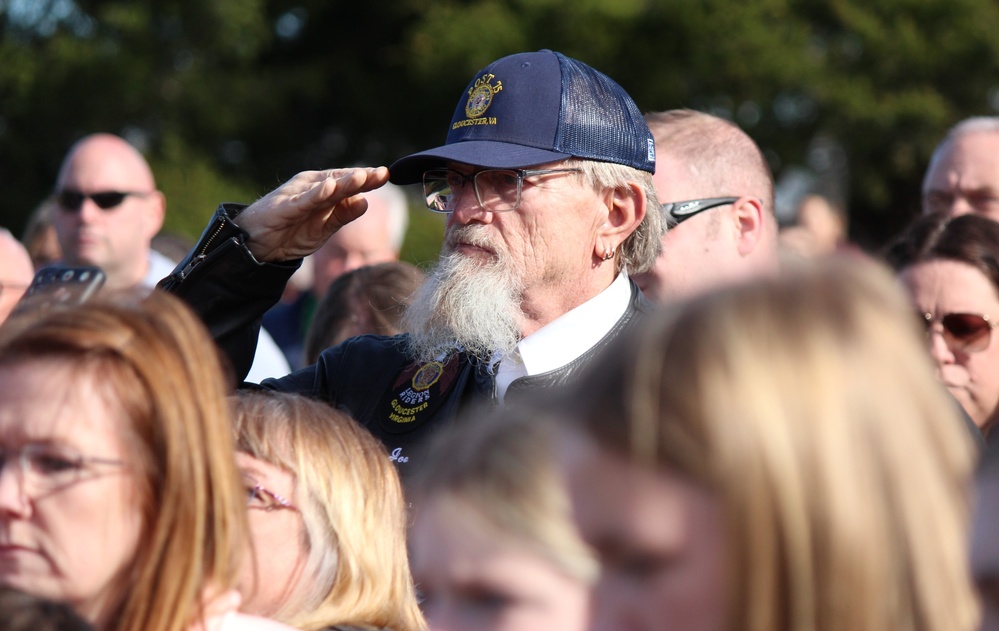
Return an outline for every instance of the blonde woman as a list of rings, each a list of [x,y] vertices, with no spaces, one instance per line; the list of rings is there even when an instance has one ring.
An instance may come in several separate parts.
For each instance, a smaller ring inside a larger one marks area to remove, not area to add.
[[[598,571],[595,557],[581,539],[572,522],[571,507],[554,462],[549,427],[537,423],[533,415],[507,411],[495,418],[484,419],[470,417],[435,441],[410,489],[415,515],[410,531],[413,568],[423,607],[432,631],[581,631],[587,628],[590,589]]]
[[[246,535],[245,494],[235,462],[222,370],[215,348],[199,320],[177,299],[156,292],[145,299],[123,296],[66,309],[52,309],[7,321],[0,338],[0,584],[51,600],[67,602],[98,631],[278,631],[289,627],[236,613],[241,598],[234,589]]]
[[[651,318],[561,401],[557,412],[571,421],[561,425],[559,454],[570,485],[578,525],[602,557],[602,576],[595,591],[596,629],[727,631],[972,631],[978,618],[965,552],[973,448],[952,402],[934,378],[909,305],[884,269],[850,260],[713,294]]]
[[[244,610],[272,618],[306,631],[325,629],[385,629],[393,631],[417,631],[425,627],[412,584],[405,541],[406,511],[398,474],[383,446],[360,425],[325,403],[292,394],[264,391],[244,391],[233,396],[237,458],[249,499],[248,507],[253,553],[242,566],[239,586],[245,597]]]

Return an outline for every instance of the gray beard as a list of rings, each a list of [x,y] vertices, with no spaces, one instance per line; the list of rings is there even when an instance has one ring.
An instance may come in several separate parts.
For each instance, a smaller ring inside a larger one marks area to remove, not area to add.
[[[449,235],[441,259],[416,293],[404,316],[403,325],[410,334],[408,348],[415,361],[426,363],[460,350],[486,363],[495,353],[506,354],[512,352],[521,338],[519,320],[522,290],[520,280],[512,270],[505,255],[479,231],[470,226],[455,229]],[[456,242],[481,244],[497,252],[494,260],[484,263],[450,251]]]

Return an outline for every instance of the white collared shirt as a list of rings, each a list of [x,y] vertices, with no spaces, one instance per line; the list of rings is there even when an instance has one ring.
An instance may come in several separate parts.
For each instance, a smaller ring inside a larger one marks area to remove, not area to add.
[[[631,287],[627,274],[620,272],[608,288],[520,341],[513,352],[503,357],[495,355],[492,362],[500,361],[496,376],[496,389],[498,399],[501,403],[511,382],[520,377],[538,375],[557,369],[576,359],[590,349],[606,335],[625,313],[631,300]]]

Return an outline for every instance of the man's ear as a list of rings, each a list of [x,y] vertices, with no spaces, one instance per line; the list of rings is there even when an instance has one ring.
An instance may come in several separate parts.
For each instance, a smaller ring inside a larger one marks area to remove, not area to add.
[[[643,189],[637,183],[633,183],[607,191],[605,198],[607,213],[605,220],[598,228],[595,246],[595,254],[598,258],[602,257],[606,250],[616,251],[619,247],[638,227],[644,219],[646,212],[647,198]]]
[[[161,191],[157,190],[149,193],[146,206],[147,218],[147,235],[151,238],[157,234],[161,229],[165,219],[166,201],[165,196]]]
[[[735,235],[737,250],[741,256],[747,256],[753,252],[763,237],[763,232],[765,228],[762,203],[759,199],[754,197],[745,196],[739,198],[732,206],[732,215],[734,222]]]

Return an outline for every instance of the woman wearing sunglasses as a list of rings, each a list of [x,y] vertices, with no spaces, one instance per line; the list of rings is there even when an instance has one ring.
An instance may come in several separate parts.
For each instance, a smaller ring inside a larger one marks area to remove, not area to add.
[[[907,290],[915,306],[917,319],[925,327],[930,353],[937,366],[938,376],[983,433],[987,435],[999,417],[999,341],[993,331],[999,322],[999,223],[972,214],[951,218],[940,215],[928,215],[915,220],[887,249],[886,258]]]

